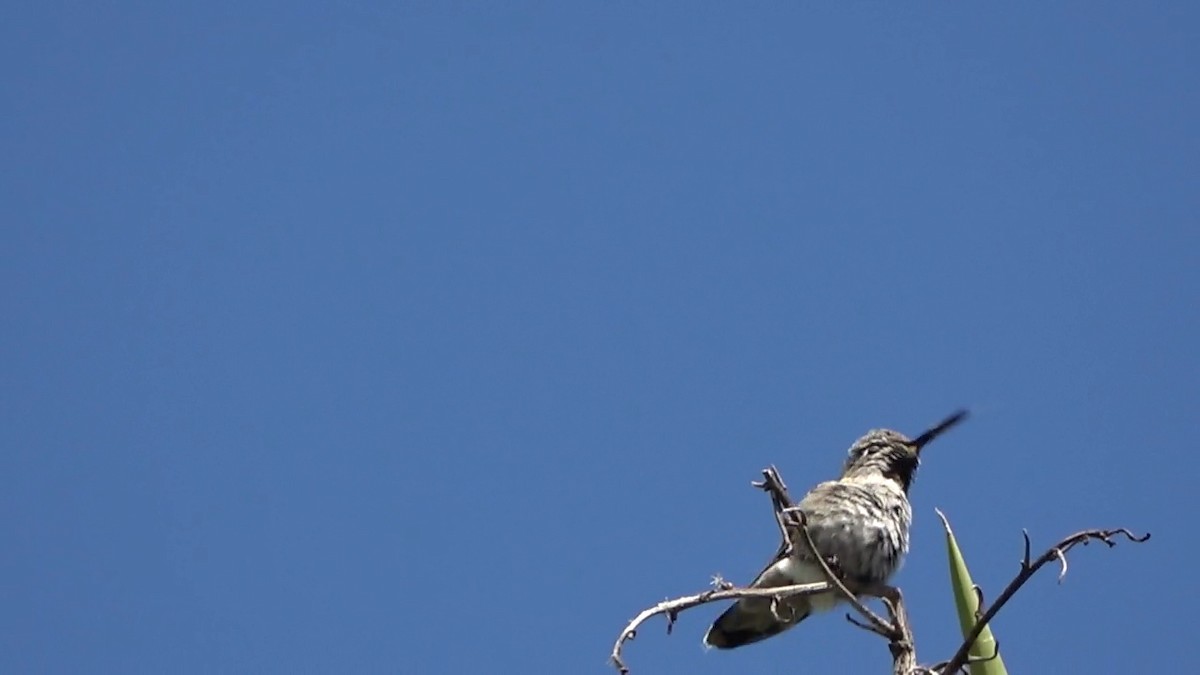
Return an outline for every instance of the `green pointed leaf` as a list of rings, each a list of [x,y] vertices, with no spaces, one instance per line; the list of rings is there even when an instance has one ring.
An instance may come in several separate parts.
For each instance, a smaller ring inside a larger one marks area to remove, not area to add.
[[[979,607],[978,597],[967,567],[947,519],[940,511],[936,511],[942,521],[946,535],[951,584],[963,637],[965,638],[974,625]],[[969,668],[970,675],[1008,675],[1003,662],[996,649],[996,642],[989,625],[985,626],[973,644],[969,652],[970,656],[985,659],[995,654],[995,658],[972,664]]]

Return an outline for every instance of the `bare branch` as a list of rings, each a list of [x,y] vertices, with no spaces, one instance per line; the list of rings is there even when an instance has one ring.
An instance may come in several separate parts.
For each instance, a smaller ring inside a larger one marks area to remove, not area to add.
[[[641,624],[656,615],[666,615],[669,634],[678,614],[687,609],[708,603],[731,599],[750,598],[769,598],[776,600],[789,597],[815,594],[831,590],[829,583],[819,582],[768,588],[723,588],[724,580],[718,580],[722,587],[687,596],[664,601],[639,613],[623,630],[614,645],[610,658],[614,665],[622,675],[626,675],[630,672],[621,657],[621,650],[625,642],[634,639]]]
[[[1052,561],[1058,560],[1062,562],[1061,580],[1066,571],[1066,553],[1079,544],[1086,544],[1092,540],[1100,540],[1110,547],[1117,545],[1114,536],[1122,535],[1131,542],[1139,543],[1147,541],[1150,537],[1149,532],[1139,538],[1126,528],[1120,528],[1109,530],[1087,530],[1079,532],[1064,539],[1044,553],[1031,563],[1029,557],[1029,540],[1028,533],[1023,531],[1025,543],[1025,552],[1020,571],[997,598],[995,603],[977,620],[956,653],[938,672],[948,675],[958,672],[967,662],[970,649],[984,628],[1020,588],[1045,565]]]

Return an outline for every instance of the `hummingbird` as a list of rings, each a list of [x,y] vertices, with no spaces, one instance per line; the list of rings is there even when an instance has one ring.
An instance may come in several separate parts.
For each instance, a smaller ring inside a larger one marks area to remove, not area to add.
[[[852,444],[839,479],[818,484],[796,505],[804,516],[816,550],[825,558],[835,558],[843,583],[854,594],[886,583],[899,568],[908,549],[912,512],[908,497],[923,447],[965,418],[968,412],[961,409],[913,439],[891,429],[872,429]],[[705,645],[722,649],[732,649],[764,640],[795,626],[811,614],[833,608],[841,599],[835,590],[814,595],[787,597],[773,608],[769,598],[741,598],[716,619],[703,638]],[[825,581],[820,564],[802,544],[789,551],[785,542],[775,557],[749,586],[755,589]]]

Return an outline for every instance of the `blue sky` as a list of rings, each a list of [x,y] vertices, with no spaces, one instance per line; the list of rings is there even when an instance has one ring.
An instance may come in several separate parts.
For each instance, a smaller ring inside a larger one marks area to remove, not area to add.
[[[931,447],[914,489],[914,549],[896,581],[906,590],[923,662],[946,659],[957,644],[936,506],[951,516],[977,580],[992,597],[1015,572],[1024,527],[1041,546],[1083,527],[1127,526],[1155,533],[1149,545],[1078,549],[1065,584],[1038,577],[994,625],[1013,672],[1165,670],[1192,625],[1196,448],[1200,337],[1198,7],[1188,3],[863,4],[397,3],[217,3],[42,3],[9,9],[0,29],[4,91],[0,162],[0,349],[0,671],[8,673],[602,673],[619,627],[647,604],[702,589],[713,573],[747,582],[777,545],[767,499],[747,485],[774,462],[797,493],[836,474],[848,444],[872,426],[915,432],[962,405],[973,418]],[[744,651],[704,653],[699,643],[718,606],[686,612],[670,638],[656,621],[625,652],[635,675],[885,671],[886,646],[831,615]]]

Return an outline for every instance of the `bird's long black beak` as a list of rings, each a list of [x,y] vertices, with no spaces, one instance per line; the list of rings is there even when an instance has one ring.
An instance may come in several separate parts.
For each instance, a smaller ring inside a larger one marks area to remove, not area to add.
[[[911,441],[911,445],[915,448],[918,453],[927,444],[943,433],[963,420],[968,416],[968,410],[962,409],[951,415],[933,427],[923,432],[916,438]]]

